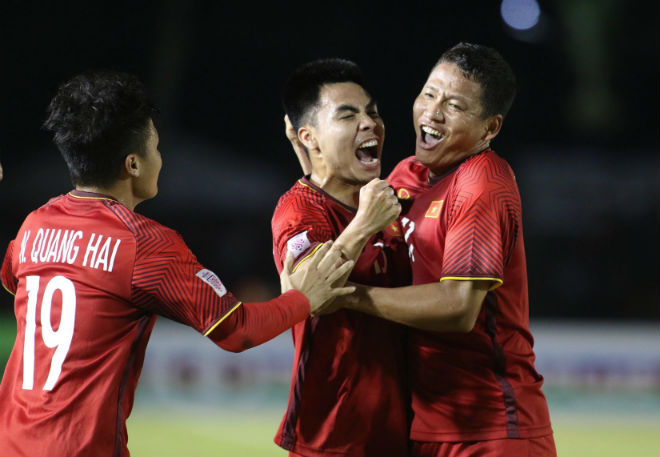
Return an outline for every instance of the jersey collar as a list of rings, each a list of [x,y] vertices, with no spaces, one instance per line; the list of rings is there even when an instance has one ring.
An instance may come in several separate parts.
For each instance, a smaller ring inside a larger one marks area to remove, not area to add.
[[[353,207],[347,205],[332,196],[319,187],[312,183],[310,179],[309,180],[310,175],[307,175],[302,178],[298,180],[300,184],[309,188],[323,195],[327,198],[335,202],[343,208],[353,213],[357,213],[357,209]]]
[[[77,199],[106,200],[114,201],[115,202],[120,202],[114,197],[109,195],[97,193],[78,190],[74,189],[69,192],[68,195]]]
[[[427,168],[427,180],[429,187],[432,187],[439,182],[452,173],[465,162],[475,157],[492,150],[488,147],[478,152],[468,156],[458,163],[453,167],[441,175],[432,177],[430,175],[430,169]]]

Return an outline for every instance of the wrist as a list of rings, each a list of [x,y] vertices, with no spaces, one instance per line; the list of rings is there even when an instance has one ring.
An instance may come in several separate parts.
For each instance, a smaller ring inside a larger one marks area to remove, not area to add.
[[[296,289],[290,289],[287,291],[282,293],[280,297],[282,298],[294,308],[301,311],[308,315],[311,311],[311,305],[308,297],[302,292]]]
[[[344,233],[348,232],[350,239],[354,240],[358,242],[366,242],[375,232],[370,228],[369,224],[363,222],[363,219],[357,215],[347,226],[344,230]]]

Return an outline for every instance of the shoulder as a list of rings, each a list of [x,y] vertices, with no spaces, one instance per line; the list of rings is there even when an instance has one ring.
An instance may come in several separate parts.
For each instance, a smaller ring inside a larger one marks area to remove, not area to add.
[[[456,172],[455,179],[457,185],[464,187],[490,189],[517,189],[513,172],[507,161],[498,155],[492,150],[488,150],[471,157],[461,164]]]
[[[422,179],[422,176],[426,174],[427,170],[417,159],[414,155],[401,160],[395,167],[387,178],[388,182],[395,181],[409,180],[418,181]]]
[[[273,215],[273,223],[290,221],[298,221],[308,219],[315,219],[320,218],[324,220],[327,212],[326,205],[326,197],[299,180],[284,194],[279,199]]]
[[[116,217],[119,222],[129,231],[130,231],[138,242],[143,242],[151,240],[151,242],[166,241],[173,243],[183,242],[181,236],[174,230],[150,218],[135,212],[116,202],[107,201],[103,203]]]

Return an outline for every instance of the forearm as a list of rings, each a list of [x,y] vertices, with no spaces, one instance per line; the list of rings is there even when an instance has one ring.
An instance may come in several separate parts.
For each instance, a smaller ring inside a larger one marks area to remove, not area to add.
[[[275,298],[265,302],[244,303],[222,321],[208,336],[215,343],[224,349],[233,352],[240,352],[268,341],[307,317],[310,311],[310,305],[305,295],[295,290],[291,290]]]
[[[368,232],[360,226],[356,219],[353,219],[336,239],[331,249],[337,249],[341,251],[343,259],[356,261],[362,252],[368,240],[373,234]]]
[[[362,286],[358,287],[353,299],[349,300],[349,308],[360,311],[392,321],[416,328],[441,332],[469,332],[473,327],[490,284],[488,281],[459,281],[447,280],[440,282],[396,288],[382,288]]]

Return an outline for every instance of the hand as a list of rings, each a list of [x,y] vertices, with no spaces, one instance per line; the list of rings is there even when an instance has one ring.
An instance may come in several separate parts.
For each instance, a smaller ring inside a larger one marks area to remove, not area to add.
[[[360,189],[359,204],[357,212],[354,221],[366,233],[370,235],[377,233],[386,227],[398,217],[401,211],[401,206],[393,190],[389,185],[387,181],[375,178]]]
[[[292,272],[293,256],[289,251],[287,255],[283,269],[280,277],[281,281],[282,293],[291,289],[295,289],[305,294],[310,303],[310,314],[314,316],[323,313],[332,303],[334,298],[353,293],[356,287],[334,287],[335,282],[350,272],[354,265],[353,261],[342,261],[340,250],[331,250],[332,240],[323,244],[310,258],[306,259],[299,264],[295,272]],[[343,285],[344,281],[339,285]]]
[[[301,166],[304,175],[309,175],[312,171],[311,163],[308,155],[304,147],[298,138],[297,133],[290,121],[287,114],[284,118],[285,126],[285,133],[292,146]]]

